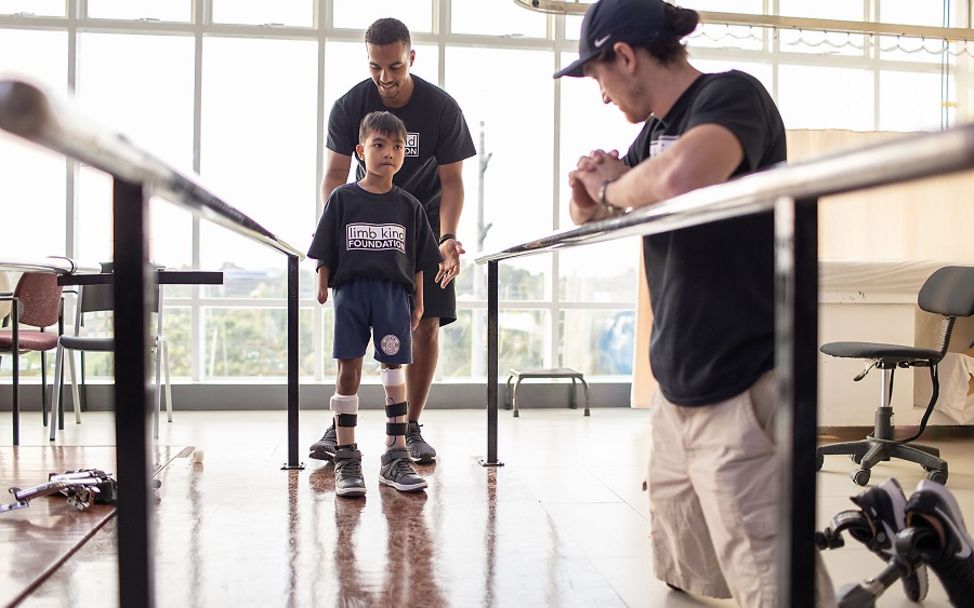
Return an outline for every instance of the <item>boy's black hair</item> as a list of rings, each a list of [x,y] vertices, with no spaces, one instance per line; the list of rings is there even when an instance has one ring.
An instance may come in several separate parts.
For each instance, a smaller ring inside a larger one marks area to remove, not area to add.
[[[411,48],[411,43],[410,32],[404,23],[397,19],[393,18],[381,18],[372,23],[365,33],[365,40],[366,44],[383,45],[399,42],[405,43],[407,48]]]
[[[379,132],[388,136],[398,136],[405,142],[407,135],[406,127],[401,119],[387,111],[376,111],[368,114],[364,117],[361,123],[359,133],[359,143],[363,145],[372,133]]]

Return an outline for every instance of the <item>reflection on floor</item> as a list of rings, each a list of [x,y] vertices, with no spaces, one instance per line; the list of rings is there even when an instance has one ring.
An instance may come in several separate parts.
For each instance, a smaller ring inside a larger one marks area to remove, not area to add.
[[[160,606],[683,606],[731,606],[731,602],[704,600],[673,592],[652,577],[645,494],[639,489],[645,470],[648,416],[644,410],[595,409],[590,419],[576,411],[527,409],[517,421],[501,414],[500,469],[483,469],[476,461],[485,451],[484,413],[470,410],[433,410],[424,415],[424,434],[440,453],[440,463],[417,468],[431,481],[429,491],[407,496],[377,484],[383,428],[381,411],[362,411],[359,430],[369,493],[364,500],[335,499],[332,465],[307,459],[305,471],[280,471],[286,456],[286,420],[284,412],[176,412],[175,423],[163,426],[162,444],[203,448],[204,463],[178,458],[163,471],[157,511],[155,579]],[[111,522],[24,602],[22,606],[69,606],[115,606],[115,525]],[[838,457],[829,459],[819,477],[819,519],[822,526],[831,514],[852,506],[847,497],[858,490],[847,477],[853,463]],[[967,512],[974,515],[974,450],[963,440],[940,442],[951,467],[950,486]],[[881,562],[853,543],[824,557],[837,582],[850,582],[878,572]],[[113,442],[110,415],[92,412],[79,427],[69,423],[57,445],[103,445]],[[921,478],[920,468],[908,463],[885,463],[873,474],[874,483],[894,475],[909,489]],[[320,436],[328,414],[316,411],[302,416],[301,450]],[[38,415],[25,414],[21,431],[26,445],[47,446]],[[912,606],[895,587],[881,599],[878,606]],[[948,606],[938,582],[932,582],[927,607]],[[0,415],[0,440],[9,440],[9,415]],[[0,486],[5,472],[17,463],[0,460]]]

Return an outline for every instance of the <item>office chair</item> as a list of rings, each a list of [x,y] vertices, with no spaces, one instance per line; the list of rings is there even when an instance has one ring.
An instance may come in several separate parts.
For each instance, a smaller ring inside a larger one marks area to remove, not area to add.
[[[74,329],[71,335],[63,335],[58,339],[55,361],[55,376],[54,380],[55,394],[51,407],[52,416],[59,411],[62,387],[64,382],[63,371],[66,350],[71,377],[74,415],[76,423],[81,423],[79,386],[76,376],[73,352],[114,352],[114,337],[94,337],[80,334],[85,313],[113,311],[113,284],[79,285],[78,302],[76,307]],[[156,312],[157,331],[153,340],[153,347],[156,353],[155,370],[155,402],[153,436],[158,438],[163,388],[161,381],[163,370],[165,374],[165,392],[168,420],[172,422],[172,399],[167,345],[162,331],[163,325],[161,309],[161,287],[157,287],[150,304],[152,312]],[[55,437],[55,425],[51,424],[49,437],[52,442]]]
[[[19,369],[19,355],[25,352],[36,351],[41,353],[42,384],[41,389],[42,407],[46,413],[47,401],[46,352],[56,347],[62,323],[62,288],[57,283],[57,275],[37,272],[26,272],[20,276],[12,296],[0,295],[0,300],[12,302],[11,321],[10,329],[0,329],[0,353],[10,353],[13,357],[12,382],[12,412],[14,421],[13,428],[13,445],[19,445],[19,398],[20,394]],[[58,325],[58,334],[45,332],[45,328]],[[29,330],[21,329],[19,325],[28,325],[39,329]]]
[[[910,443],[922,434],[939,396],[938,363],[945,357],[956,318],[974,315],[974,268],[950,266],[938,269],[923,283],[918,296],[918,305],[922,310],[943,315],[936,349],[931,349],[897,345],[859,342],[834,342],[823,345],[820,350],[829,356],[864,359],[871,364],[853,380],[858,382],[874,367],[882,371],[881,402],[876,412],[873,434],[863,440],[826,445],[817,447],[817,469],[821,470],[825,455],[847,454],[861,467],[851,474],[853,481],[860,486],[868,484],[872,467],[879,462],[898,458],[921,464],[930,480],[945,484],[948,477],[948,463],[939,457],[939,449]],[[891,403],[894,373],[897,368],[911,368],[927,367],[930,371],[933,392],[917,433],[906,439],[895,438]]]

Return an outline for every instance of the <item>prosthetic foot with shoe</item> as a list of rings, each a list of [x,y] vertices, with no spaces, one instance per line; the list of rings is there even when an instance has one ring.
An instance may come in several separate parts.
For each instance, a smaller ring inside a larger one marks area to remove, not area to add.
[[[923,479],[908,500],[894,478],[850,498],[861,509],[839,512],[826,530],[816,533],[816,543],[820,549],[834,549],[844,546],[842,533],[847,532],[887,563],[880,573],[857,584],[849,584],[839,589],[837,601],[840,608],[862,608],[874,605],[876,599],[899,579],[902,583],[905,595],[912,601],[919,602],[926,598],[928,587],[927,565],[935,571],[954,606],[974,607],[974,542],[967,531],[959,508],[952,494],[943,486]]]

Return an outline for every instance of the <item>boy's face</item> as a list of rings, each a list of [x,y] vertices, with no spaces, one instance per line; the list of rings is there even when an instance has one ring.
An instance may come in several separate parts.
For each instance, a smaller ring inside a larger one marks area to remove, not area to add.
[[[371,77],[377,87],[380,97],[385,101],[395,101],[409,79],[409,71],[415,57],[415,53],[403,41],[382,45],[366,43]]]
[[[364,144],[360,143],[356,147],[357,155],[364,161],[367,172],[383,177],[392,177],[403,166],[405,155],[405,142],[400,135],[392,133],[386,133],[379,131],[374,131],[367,136]]]

